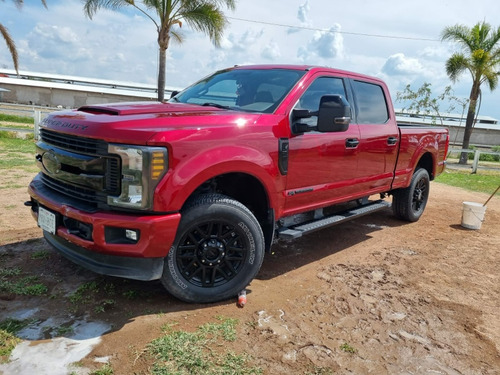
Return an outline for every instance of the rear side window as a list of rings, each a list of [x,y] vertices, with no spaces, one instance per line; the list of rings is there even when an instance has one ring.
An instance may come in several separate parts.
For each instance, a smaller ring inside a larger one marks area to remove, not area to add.
[[[381,86],[375,84],[359,81],[353,81],[353,84],[358,106],[357,120],[359,124],[385,124],[389,118],[386,100],[385,97],[384,92]]]

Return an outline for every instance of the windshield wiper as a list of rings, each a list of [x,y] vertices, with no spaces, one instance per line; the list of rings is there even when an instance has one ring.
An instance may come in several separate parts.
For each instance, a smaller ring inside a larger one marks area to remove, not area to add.
[[[200,105],[205,106],[209,106],[218,108],[223,109],[227,109],[227,110],[231,109],[231,107],[222,105],[217,103],[207,102]]]

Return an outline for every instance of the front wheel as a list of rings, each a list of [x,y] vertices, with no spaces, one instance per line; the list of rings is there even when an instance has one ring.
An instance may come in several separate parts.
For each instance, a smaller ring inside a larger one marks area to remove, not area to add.
[[[261,266],[264,255],[264,237],[260,226],[254,215],[242,204],[226,196],[216,194],[202,195],[190,204],[183,211],[176,238],[167,256],[161,281],[165,288],[173,295],[183,301],[201,303],[220,301],[236,296],[238,292],[245,288],[257,274]]]
[[[404,220],[412,222],[418,221],[425,209],[428,199],[430,187],[430,179],[427,170],[420,168],[415,171],[412,177],[410,185],[406,188],[393,191],[393,211],[396,216]]]

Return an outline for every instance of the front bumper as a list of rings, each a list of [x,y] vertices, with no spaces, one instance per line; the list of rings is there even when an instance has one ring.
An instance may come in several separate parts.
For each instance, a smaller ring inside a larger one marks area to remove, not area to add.
[[[61,254],[72,262],[92,271],[100,274],[127,278],[146,281],[159,279],[163,271],[164,258],[142,258],[118,256],[97,253],[78,246],[62,238],[44,231],[44,236],[48,243],[54,247]]]
[[[145,280],[158,279],[161,275],[163,261],[174,241],[181,214],[177,213],[158,215],[151,215],[110,212],[88,212],[69,205],[65,198],[58,193],[46,188],[36,177],[29,186],[28,191],[31,197],[32,213],[35,219],[38,220],[38,206],[42,206],[56,215],[56,231],[55,235],[44,231],[44,235],[48,242],[69,259],[82,266],[102,274]],[[110,234],[119,233],[126,230],[133,230],[140,234],[138,239],[132,243],[127,243]],[[85,233],[74,229],[79,227],[86,227]]]

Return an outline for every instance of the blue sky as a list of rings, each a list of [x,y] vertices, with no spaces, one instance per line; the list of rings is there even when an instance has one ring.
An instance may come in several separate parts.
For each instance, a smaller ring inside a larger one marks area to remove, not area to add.
[[[447,1],[355,0],[346,1],[326,0],[289,0],[285,1],[237,0],[236,11],[227,13],[231,23],[219,48],[214,47],[205,35],[193,32],[184,24],[181,30],[186,38],[183,44],[172,44],[167,53],[167,87],[182,88],[215,70],[238,64],[261,63],[284,63],[321,65],[354,71],[379,77],[387,82],[394,100],[398,91],[402,91],[408,83],[416,90],[424,82],[431,82],[433,93],[437,96],[451,83],[446,75],[444,65],[446,60],[457,47],[452,44],[439,42],[439,36],[444,27],[459,23],[470,26],[483,20],[495,27],[500,26],[500,8],[495,0],[477,0],[473,2],[462,0]],[[47,0],[48,11],[36,0],[26,1],[21,12],[8,0],[0,3],[0,20],[9,30],[16,42],[20,60],[20,70],[155,84],[157,75],[157,34],[153,23],[134,11],[115,12],[100,10],[91,21],[83,15],[82,2],[78,0]],[[500,87],[492,93],[484,86],[481,114],[500,119]],[[452,85],[455,96],[468,97],[471,83],[469,75],[465,73],[458,83]],[[5,43],[0,39],[0,67],[12,69],[13,65]],[[443,102],[440,109],[445,112],[449,106]]]

